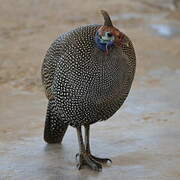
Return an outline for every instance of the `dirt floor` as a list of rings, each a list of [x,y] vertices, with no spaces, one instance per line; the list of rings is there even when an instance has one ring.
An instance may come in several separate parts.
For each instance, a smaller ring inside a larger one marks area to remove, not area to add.
[[[99,179],[108,180],[112,179],[133,180],[180,180],[180,84],[180,9],[177,1],[163,0],[140,0],[110,0],[87,1],[79,0],[74,1],[68,0],[64,1],[52,0],[31,0],[27,1],[21,0],[0,0],[0,106],[0,180],[88,180]],[[108,10],[116,27],[127,34],[133,41],[137,56],[137,68],[136,75],[131,92],[127,100],[120,110],[109,120],[92,126],[91,138],[92,150],[96,155],[112,158],[113,163],[104,167],[101,173],[94,172],[86,168],[80,171],[76,169],[75,155],[78,151],[76,132],[74,128],[69,128],[62,145],[46,145],[42,138],[47,102],[41,86],[40,72],[41,64],[47,50],[54,39],[60,34],[81,25],[97,23],[102,23],[102,18],[99,12],[100,8]]]

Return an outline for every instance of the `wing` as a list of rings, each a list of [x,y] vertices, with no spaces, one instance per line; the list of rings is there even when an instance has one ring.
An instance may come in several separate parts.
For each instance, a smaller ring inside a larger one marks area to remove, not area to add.
[[[136,57],[133,45],[130,39],[125,35],[124,38],[123,43],[124,43],[122,47],[123,53],[124,55],[128,57],[128,65],[132,68],[129,68],[133,71],[130,73],[133,73],[133,77],[134,76],[136,65]]]
[[[56,40],[54,41],[48,50],[43,62],[41,70],[41,73],[42,83],[44,87],[45,91],[46,97],[50,100],[54,99],[53,91],[52,90],[52,86],[54,78],[54,76],[56,69],[57,63],[60,58],[61,54],[61,43],[63,36],[61,36]]]
[[[124,61],[127,66],[123,68],[125,71],[121,73],[124,75],[122,84],[121,99],[120,101],[121,103],[122,104],[128,95],[133,81],[136,67],[136,57],[132,42],[131,42],[129,38],[125,35],[125,36],[122,49],[123,51]]]

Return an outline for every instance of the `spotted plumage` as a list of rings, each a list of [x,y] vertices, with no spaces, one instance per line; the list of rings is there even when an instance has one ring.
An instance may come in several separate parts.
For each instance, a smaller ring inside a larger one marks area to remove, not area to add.
[[[106,120],[112,116],[122,105],[128,94],[134,77],[136,62],[134,49],[132,43],[128,37],[117,29],[113,27],[110,19],[108,15],[105,11],[102,11],[105,21],[105,25],[88,25],[77,28],[58,37],[51,45],[45,57],[42,67],[42,80],[45,90],[46,95],[49,101],[46,118],[44,137],[48,143],[54,143],[61,142],[68,125],[75,127],[80,132],[79,128],[82,126],[89,127],[89,125],[99,121]],[[81,145],[80,148],[82,150]]]

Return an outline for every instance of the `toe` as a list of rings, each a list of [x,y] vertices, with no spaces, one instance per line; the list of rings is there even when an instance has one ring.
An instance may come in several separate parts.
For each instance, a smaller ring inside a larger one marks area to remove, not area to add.
[[[76,165],[79,171],[82,167],[82,164],[78,163],[76,164],[78,165]]]
[[[87,159],[87,165],[92,169],[96,171],[101,171],[102,169],[102,165],[98,162],[91,158],[91,157],[90,155]]]
[[[103,163],[108,163],[108,162],[112,163],[112,160],[107,158],[99,158],[92,155],[91,154],[91,158],[98,162]]]

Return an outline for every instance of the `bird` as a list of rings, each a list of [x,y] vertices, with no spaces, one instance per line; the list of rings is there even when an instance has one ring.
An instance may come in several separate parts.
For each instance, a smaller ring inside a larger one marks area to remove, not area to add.
[[[77,132],[77,136],[79,147],[79,151],[76,155],[77,168],[80,170],[85,166],[95,171],[101,171],[103,163],[113,162],[108,158],[102,158],[92,155],[90,145],[90,126],[94,123],[107,120],[115,114],[121,107],[128,95],[134,78],[136,67],[136,57],[134,47],[129,37],[124,33],[119,30],[113,25],[110,17],[107,11],[101,9],[101,13],[104,19],[104,24],[93,24],[81,26],[60,35],[51,45],[47,52],[43,61],[41,70],[42,82],[48,102],[47,110],[44,129],[44,141],[50,144],[55,143],[61,144],[68,127],[71,126],[75,128]],[[82,128],[84,128],[85,134],[83,138],[82,132]]]

